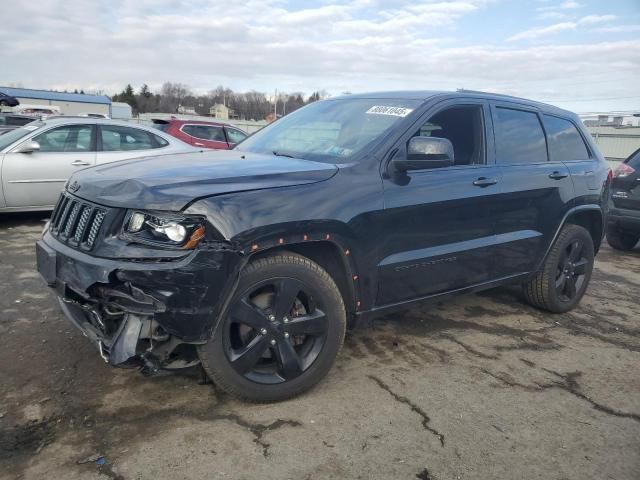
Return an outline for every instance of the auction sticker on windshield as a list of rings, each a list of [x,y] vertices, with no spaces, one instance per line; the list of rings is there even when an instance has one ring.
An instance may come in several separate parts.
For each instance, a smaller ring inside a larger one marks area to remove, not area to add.
[[[401,107],[389,106],[373,106],[365,113],[369,114],[388,115],[402,117],[406,117],[413,109]]]

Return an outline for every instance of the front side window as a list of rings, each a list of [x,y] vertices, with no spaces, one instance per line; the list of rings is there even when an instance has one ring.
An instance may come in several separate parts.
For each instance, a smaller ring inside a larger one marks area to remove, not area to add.
[[[476,165],[485,163],[483,108],[479,105],[472,106],[458,106],[446,109],[434,115],[416,132],[414,136],[421,136],[443,138],[450,140],[454,149],[454,165]]]
[[[226,142],[226,141],[222,127],[215,126],[201,125],[186,125],[182,127],[182,131],[187,134],[195,138],[210,141]]]
[[[589,152],[580,134],[577,129],[570,121],[550,115],[543,115],[543,120],[549,146],[549,154],[551,161],[559,161],[584,160],[589,159]]]
[[[239,143],[244,140],[247,136],[245,133],[235,129],[227,128],[226,130],[228,138],[230,143],[235,143],[233,144]]]
[[[163,140],[164,144],[159,144],[155,139],[156,136],[144,130],[128,127],[109,125],[100,125],[101,132],[102,148],[103,151],[125,151],[140,150],[158,148],[166,145],[168,143]]]
[[[422,102],[421,100],[403,99],[377,99],[345,98],[341,99],[318,101],[295,111],[262,129],[243,141],[235,150],[256,153],[275,154],[326,162],[345,162],[383,137],[395,125],[413,112]]]
[[[533,112],[497,107],[495,111],[496,115],[494,127],[495,131],[496,151],[497,162],[503,164],[540,163],[547,161],[546,143],[544,133],[537,114]]]
[[[91,152],[92,127],[89,125],[70,125],[52,129],[33,138],[33,140],[39,143],[40,147],[39,151],[44,153],[49,152]]]
[[[19,128],[10,131],[0,136],[0,151],[1,151],[22,138],[32,133],[36,130],[45,124],[36,120],[33,125],[29,125]]]

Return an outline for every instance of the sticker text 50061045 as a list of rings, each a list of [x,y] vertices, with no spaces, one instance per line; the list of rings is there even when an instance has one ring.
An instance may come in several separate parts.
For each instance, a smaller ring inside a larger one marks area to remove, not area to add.
[[[388,115],[402,117],[406,117],[413,110],[409,108],[390,106],[376,106],[378,105],[372,107],[365,113],[369,114]]]

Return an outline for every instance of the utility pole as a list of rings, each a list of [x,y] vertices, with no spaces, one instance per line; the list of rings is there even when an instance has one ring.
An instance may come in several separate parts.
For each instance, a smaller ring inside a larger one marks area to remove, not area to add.
[[[274,94],[274,122],[277,118],[277,89],[275,89]]]

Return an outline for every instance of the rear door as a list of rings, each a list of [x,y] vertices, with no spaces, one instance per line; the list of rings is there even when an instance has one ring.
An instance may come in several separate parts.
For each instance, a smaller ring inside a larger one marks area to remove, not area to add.
[[[615,207],[625,209],[631,209],[640,211],[640,150],[638,150],[626,160],[614,171],[614,175],[611,186],[611,197]]]
[[[197,147],[200,147],[212,149],[228,149],[229,146],[222,126],[197,124],[186,124],[181,127],[181,131],[188,136],[191,144]]]
[[[502,173],[501,194],[502,199],[495,211],[496,234],[508,240],[501,244],[495,264],[498,276],[506,277],[531,271],[536,268],[564,215],[573,204],[574,192],[569,170],[562,161],[549,161],[546,139],[539,112],[535,108],[518,104],[504,103],[495,103],[491,106],[495,138],[496,160]]]
[[[607,177],[607,167],[598,160],[592,153],[587,146],[584,139],[577,126],[572,120],[546,113],[542,115],[543,123],[547,136],[550,162],[564,162],[570,172],[575,192],[575,205],[590,204],[597,204],[601,202],[600,197],[603,187],[602,181]]]
[[[90,124],[75,124],[56,127],[39,134],[29,139],[39,143],[41,150],[30,153],[9,152],[5,154],[2,166],[2,179],[5,198],[7,207],[41,207],[54,205],[67,179],[77,171],[94,165],[96,156],[95,139],[95,126]]]

